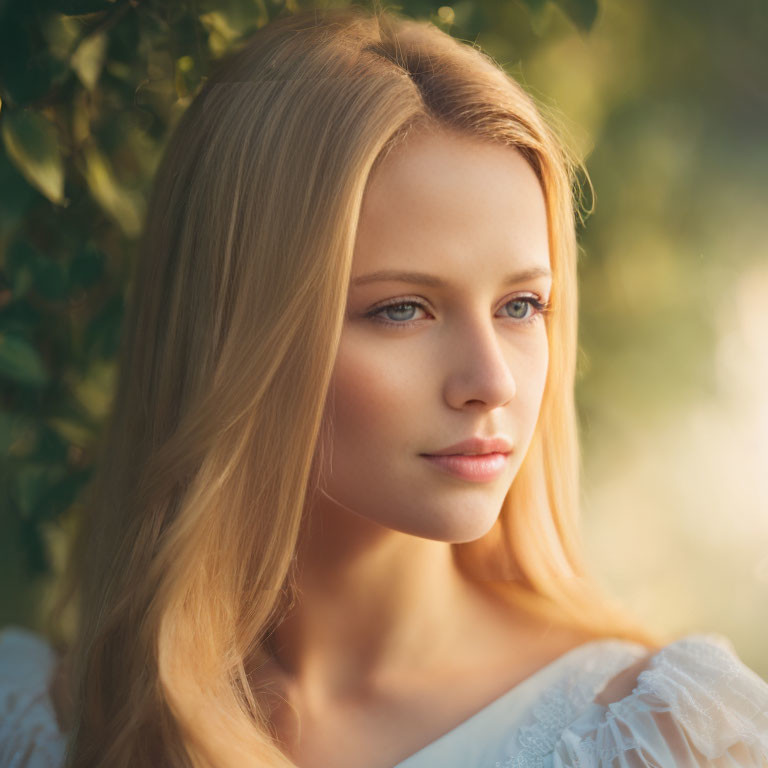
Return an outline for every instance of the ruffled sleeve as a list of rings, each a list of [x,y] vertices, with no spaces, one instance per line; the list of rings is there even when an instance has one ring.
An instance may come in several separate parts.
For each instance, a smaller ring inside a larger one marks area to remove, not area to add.
[[[669,644],[655,653],[638,676],[632,693],[606,706],[594,701],[562,731],[553,753],[553,768],[766,768],[768,764],[768,683],[739,659],[732,644],[725,636],[712,633],[690,635]]]
[[[5,768],[60,768],[64,764],[66,737],[60,733],[48,691],[48,684],[56,661],[54,651],[41,635],[19,627],[10,626],[0,630],[0,767]]]

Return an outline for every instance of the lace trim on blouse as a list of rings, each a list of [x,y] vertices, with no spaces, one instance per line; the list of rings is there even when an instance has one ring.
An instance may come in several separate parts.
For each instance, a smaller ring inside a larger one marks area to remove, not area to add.
[[[551,686],[546,689],[532,708],[527,722],[518,729],[515,752],[504,761],[497,761],[494,768],[547,768],[551,763],[551,756],[562,731],[588,706],[605,682],[645,653],[644,646],[627,642],[606,640],[604,651],[590,654],[577,665],[566,669],[563,675]]]
[[[530,721],[519,728],[514,751],[504,762],[496,761],[495,768],[750,768],[768,767],[768,683],[740,660],[729,640],[720,634],[692,634],[663,647],[649,659],[647,667],[639,673],[632,694],[605,706],[593,700],[608,676],[599,674],[608,666],[598,653],[580,682],[580,669],[571,670],[544,694],[532,710]]]

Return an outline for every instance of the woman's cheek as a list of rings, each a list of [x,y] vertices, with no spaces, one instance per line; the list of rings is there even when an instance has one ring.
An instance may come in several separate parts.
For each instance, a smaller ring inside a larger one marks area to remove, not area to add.
[[[419,368],[418,357],[410,355],[401,348],[396,356],[392,344],[384,345],[384,349],[372,349],[370,344],[350,345],[339,350],[332,385],[332,390],[335,409],[337,430],[343,430],[347,434],[356,433],[369,437],[373,434],[385,435],[390,431],[394,433],[400,430],[403,419],[411,416],[409,406],[419,399],[419,381],[424,387],[424,380]]]

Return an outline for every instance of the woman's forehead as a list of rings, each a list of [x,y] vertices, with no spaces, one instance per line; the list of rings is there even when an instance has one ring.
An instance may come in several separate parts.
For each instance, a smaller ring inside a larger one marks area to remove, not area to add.
[[[430,273],[438,280],[447,281],[452,264],[460,275],[468,270],[488,269],[496,280],[506,281],[511,274],[526,270],[547,271],[549,267],[546,203],[538,178],[524,157],[515,148],[441,134],[434,137],[419,136],[417,140],[403,144],[380,165],[366,190],[357,231],[353,276],[356,285],[366,284],[361,278],[373,272],[415,270]]]

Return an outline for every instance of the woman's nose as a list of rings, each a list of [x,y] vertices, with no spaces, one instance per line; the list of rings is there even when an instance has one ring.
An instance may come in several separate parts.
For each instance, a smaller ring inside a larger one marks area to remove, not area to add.
[[[489,409],[505,405],[515,396],[517,390],[516,379],[512,369],[517,354],[510,343],[500,338],[498,329],[491,320],[473,322],[470,326],[466,324],[452,336],[449,348],[446,352],[446,365],[445,398],[451,407],[459,409],[471,402],[480,403]]]

